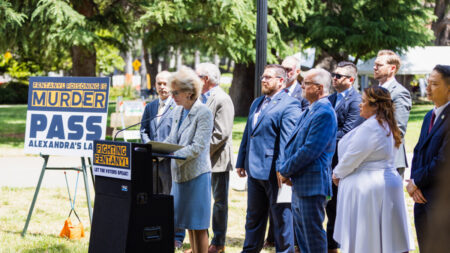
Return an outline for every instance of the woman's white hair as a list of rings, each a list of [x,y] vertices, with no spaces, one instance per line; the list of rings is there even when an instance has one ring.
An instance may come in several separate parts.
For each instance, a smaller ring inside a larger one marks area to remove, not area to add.
[[[175,85],[179,90],[184,91],[192,92],[191,100],[195,100],[200,96],[202,88],[203,83],[202,82],[195,72],[190,68],[185,66],[182,66],[179,70],[171,75],[169,79],[170,87],[173,91]]]

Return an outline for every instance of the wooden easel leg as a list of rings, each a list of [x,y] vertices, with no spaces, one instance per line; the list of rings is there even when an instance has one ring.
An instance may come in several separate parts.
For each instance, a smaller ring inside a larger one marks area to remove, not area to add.
[[[85,189],[87,201],[88,211],[89,213],[90,223],[92,226],[92,211],[90,195],[88,178],[87,173],[86,165],[84,157],[81,157],[81,161],[82,165],[83,174]]]
[[[44,162],[36,189],[34,195],[29,211],[26,222],[21,235],[24,237],[27,231],[28,226],[30,221],[37,198],[41,185],[43,178],[47,165],[49,157],[49,155],[42,155],[40,156],[44,158]]]

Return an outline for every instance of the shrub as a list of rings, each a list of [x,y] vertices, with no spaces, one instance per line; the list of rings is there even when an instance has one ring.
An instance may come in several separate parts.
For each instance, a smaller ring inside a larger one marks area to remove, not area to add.
[[[28,84],[23,83],[15,81],[11,81],[11,82],[3,84],[0,85],[0,104],[26,104],[28,100]]]

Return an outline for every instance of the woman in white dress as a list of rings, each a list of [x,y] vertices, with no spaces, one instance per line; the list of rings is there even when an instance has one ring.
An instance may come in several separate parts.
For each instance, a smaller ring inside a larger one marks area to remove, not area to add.
[[[394,117],[394,109],[390,94],[387,90],[375,85],[364,90],[360,107],[360,115],[367,120],[361,125],[348,133],[340,140],[338,148],[339,162],[333,172],[333,181],[338,187],[336,224],[335,222],[334,239],[340,244],[342,253],[395,253],[407,252],[414,249],[414,241],[412,236],[410,224],[408,220],[404,196],[402,179],[393,165],[396,151],[401,142],[401,136]]]

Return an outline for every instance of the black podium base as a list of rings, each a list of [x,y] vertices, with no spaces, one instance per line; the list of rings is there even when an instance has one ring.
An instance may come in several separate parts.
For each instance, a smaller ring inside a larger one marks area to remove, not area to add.
[[[92,227],[89,248],[89,252],[95,253],[112,252],[156,252],[161,253],[170,252],[174,252],[174,226],[173,219],[174,215],[173,202],[173,197],[169,195],[154,195],[148,196],[136,194],[132,196],[122,189],[130,188],[130,181],[101,177],[96,177],[96,195]]]

